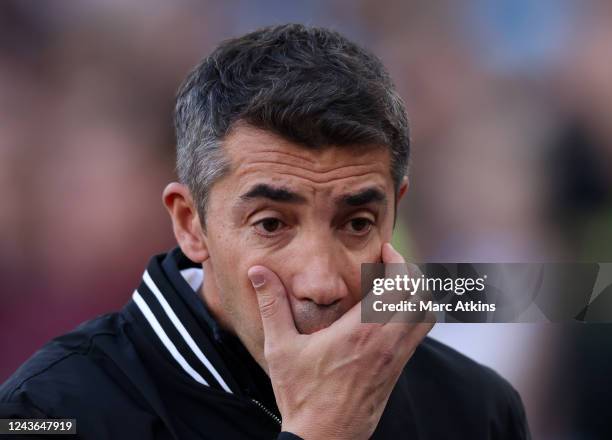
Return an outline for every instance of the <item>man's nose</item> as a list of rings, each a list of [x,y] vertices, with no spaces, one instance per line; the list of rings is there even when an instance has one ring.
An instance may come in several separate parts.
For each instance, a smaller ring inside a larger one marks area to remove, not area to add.
[[[296,299],[303,300],[308,300],[320,306],[326,306],[334,304],[338,302],[349,295],[349,291],[340,271],[342,263],[335,258],[331,252],[321,252],[302,261],[299,271],[293,278],[293,294]]]

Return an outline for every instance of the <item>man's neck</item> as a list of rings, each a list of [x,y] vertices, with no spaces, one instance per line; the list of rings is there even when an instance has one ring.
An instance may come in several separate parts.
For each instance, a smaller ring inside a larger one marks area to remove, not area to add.
[[[222,303],[221,294],[216,284],[212,275],[212,269],[204,262],[203,269],[205,274],[203,283],[198,293],[206,305],[207,308],[212,317],[222,329],[238,338],[245,348],[266,373],[267,371],[267,365],[263,356],[263,342],[259,350],[253,347],[260,347],[256,342],[250,341],[245,341],[242,335],[237,331],[231,322],[230,317]]]
[[[213,280],[209,279],[213,277],[204,277],[204,281],[198,292],[198,293],[205,303],[208,310],[217,323],[225,330],[235,335],[235,330],[227,318],[222,305],[220,297]]]

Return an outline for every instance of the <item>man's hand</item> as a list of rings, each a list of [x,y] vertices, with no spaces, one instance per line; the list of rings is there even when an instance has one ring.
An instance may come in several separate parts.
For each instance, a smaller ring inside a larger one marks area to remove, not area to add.
[[[391,322],[383,324],[360,323],[360,302],[329,327],[309,335],[300,334],[296,329],[285,289],[277,274],[262,266],[254,266],[249,269],[248,275],[257,293],[265,336],[264,353],[278,406],[283,419],[282,430],[291,432],[305,439],[365,439],[371,436],[377,425],[393,388],[402,370],[420,342],[432,327],[432,323],[411,324]],[[403,257],[388,243],[382,246],[382,263],[404,263]]]

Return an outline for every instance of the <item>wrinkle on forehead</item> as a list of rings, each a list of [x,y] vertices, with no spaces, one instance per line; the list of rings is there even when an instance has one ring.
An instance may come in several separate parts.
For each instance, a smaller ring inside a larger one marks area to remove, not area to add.
[[[331,183],[335,181],[372,175],[383,186],[387,176],[390,180],[390,155],[388,150],[382,146],[326,147],[318,149],[311,149],[297,145],[272,133],[248,127],[240,127],[223,143],[229,157],[232,170],[231,174],[238,178],[262,173],[269,178],[279,177],[298,178],[317,185]]]
[[[299,167],[307,171],[319,173],[327,173],[347,167],[380,165],[382,171],[388,171],[390,163],[390,153],[386,147],[378,145],[328,146],[317,148],[303,147],[273,133],[246,125],[241,125],[233,130],[224,142],[224,148],[230,160],[232,168],[236,170],[245,165],[259,163],[264,166],[275,164]]]
[[[273,133],[247,126],[240,126],[224,139],[223,147],[230,164],[230,170],[223,179],[225,188],[233,194],[243,193],[256,183],[268,182],[289,189],[306,197],[323,198],[354,192],[369,186],[377,186],[391,198],[393,183],[390,169],[391,155],[387,148],[379,146],[332,146],[314,149],[295,144]]]
[[[316,165],[317,161],[314,159],[309,158],[302,155],[285,151],[277,150],[279,149],[273,150],[268,150],[262,149],[264,150],[255,150],[252,154],[275,154],[281,156],[287,156],[286,160],[298,160],[311,163],[311,164]]]
[[[248,175],[253,177],[257,174],[262,174],[267,177],[287,177],[291,179],[297,178],[313,184],[320,185],[328,184],[337,181],[370,176],[382,184],[384,182],[381,176],[382,170],[373,170],[371,165],[355,166],[345,166],[328,171],[320,172],[308,170],[301,167],[283,164],[279,164],[275,162],[256,162],[258,163],[240,166],[236,173],[238,178]]]

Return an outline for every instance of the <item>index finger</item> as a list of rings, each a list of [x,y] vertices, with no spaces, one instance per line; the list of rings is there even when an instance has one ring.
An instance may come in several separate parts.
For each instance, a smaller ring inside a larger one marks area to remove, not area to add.
[[[431,294],[425,289],[423,284],[419,284],[419,279],[422,279],[422,272],[416,264],[406,262],[402,255],[394,249],[390,243],[384,243],[382,250],[382,260],[384,264],[386,278],[395,279],[399,277],[398,281],[405,290],[406,286],[408,290],[404,291],[400,287],[399,292],[393,292],[391,296],[386,296],[391,299],[390,303],[399,304],[403,301],[408,301],[415,304],[418,310],[420,310],[419,305],[421,301],[430,301],[432,298]],[[430,323],[435,323],[435,317],[432,313],[416,311],[396,311],[387,321],[387,323],[395,323],[412,324],[425,322]],[[409,278],[418,282],[409,283]]]

